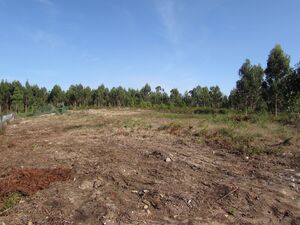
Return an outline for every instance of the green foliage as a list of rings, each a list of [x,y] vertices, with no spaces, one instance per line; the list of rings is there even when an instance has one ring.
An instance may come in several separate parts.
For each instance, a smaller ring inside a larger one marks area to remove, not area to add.
[[[193,106],[200,107],[198,106],[204,107],[208,107],[210,106],[211,98],[210,93],[208,88],[206,87],[197,86],[197,87],[191,90],[190,93],[192,101],[192,106]]]
[[[64,93],[59,85],[55,85],[52,89],[49,95],[49,97],[48,101],[54,105],[56,108],[59,104],[63,104],[63,103],[65,100],[65,93]]]
[[[127,107],[152,108],[164,111],[179,113],[185,113],[206,114],[214,116],[215,121],[219,119],[216,115],[227,114],[232,109],[245,112],[247,114],[267,112],[274,112],[277,116],[277,111],[287,112],[291,113],[300,112],[300,63],[293,69],[289,67],[290,59],[284,52],[278,44],[270,53],[267,64],[266,70],[264,72],[260,65],[252,65],[250,60],[246,60],[239,70],[239,79],[228,97],[222,93],[219,86],[204,87],[198,86],[181,94],[177,88],[172,89],[168,95],[161,86],[157,86],[153,92],[149,84],[147,84],[140,89],[127,89],[120,86],[109,89],[102,84],[94,90],[89,87],[85,87],[81,84],[71,85],[66,91],[62,90],[60,86],[56,84],[49,93],[46,88],[41,88],[36,85],[32,85],[26,82],[24,86],[18,81],[9,82],[2,80],[0,83],[0,113],[17,112],[18,114],[31,115],[54,112],[61,113],[65,112],[68,108],[77,109],[108,107]],[[262,78],[265,72],[265,79]]]
[[[11,97],[14,110],[14,111],[18,112],[22,110],[23,97],[23,93],[22,86],[20,83],[21,82],[13,82],[13,92],[12,97]]]
[[[276,121],[277,121],[282,124],[285,125],[290,125],[295,127],[299,129],[300,129],[300,114],[298,113],[282,113],[284,114],[280,114],[276,119]]]
[[[7,210],[12,208],[18,204],[22,197],[22,194],[18,192],[11,194],[4,202],[4,203],[2,207],[1,209],[0,207],[0,212],[3,212]]]
[[[276,45],[271,51],[267,63],[267,67],[265,71],[266,79],[264,87],[266,92],[265,96],[270,108],[273,108],[276,116],[277,116],[279,110],[283,110],[284,102],[284,92],[286,80],[287,76],[291,73],[290,62],[290,56],[286,55],[280,45]]]
[[[213,108],[218,108],[222,107],[223,102],[224,98],[224,97],[219,87],[220,86],[212,86],[211,88],[210,86],[209,96],[210,94],[211,106]]]
[[[261,86],[263,79],[264,71],[260,65],[251,65],[250,59],[247,59],[242,66],[239,71],[240,80],[237,81],[236,85],[236,89],[232,92],[232,96],[231,101],[233,102],[233,106],[237,109],[244,110],[247,116],[249,110],[254,111],[259,108],[261,103],[262,105],[261,98]]]
[[[201,107],[203,108],[198,108],[195,110],[194,111],[195,114],[226,114],[229,112],[227,111],[229,110],[225,109],[220,108],[220,109],[213,108]]]
[[[237,209],[236,211],[236,209],[231,207],[231,209],[230,207],[227,211],[228,214],[232,216],[236,216]]]

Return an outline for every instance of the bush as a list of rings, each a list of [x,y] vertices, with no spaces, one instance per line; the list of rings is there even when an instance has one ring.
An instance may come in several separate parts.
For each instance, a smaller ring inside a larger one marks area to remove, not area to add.
[[[140,103],[140,107],[143,108],[151,108],[152,107],[152,103],[147,101],[141,101]]]
[[[203,108],[196,108],[198,109],[194,110],[194,114],[227,114],[228,112],[228,110],[226,109],[220,108],[222,109],[208,108],[210,107],[205,107]]]
[[[285,114],[281,114],[276,120],[284,125],[289,125],[297,127],[295,128],[300,128],[300,114],[298,113],[283,113]]]

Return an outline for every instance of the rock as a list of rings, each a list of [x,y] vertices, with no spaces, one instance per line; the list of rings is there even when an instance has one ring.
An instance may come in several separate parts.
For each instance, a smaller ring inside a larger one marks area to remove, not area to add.
[[[295,188],[296,188],[296,184],[294,183],[290,183],[290,187]]]
[[[144,199],[142,202],[147,205],[150,206],[151,204],[149,201]]]
[[[143,190],[144,193],[149,193],[149,190]]]
[[[171,162],[172,161],[171,158],[167,157],[165,161],[167,162]]]
[[[78,187],[83,190],[88,190],[93,189],[93,182],[89,181],[83,181],[83,183]]]
[[[34,224],[30,221],[29,220],[28,225],[32,225]]]
[[[148,205],[144,205],[144,209],[146,210],[150,207]]]
[[[290,180],[292,180],[290,181],[294,183],[295,181],[295,179],[292,175]]]
[[[134,190],[132,190],[131,193],[138,194],[139,192],[140,191]]]
[[[96,188],[102,187],[104,184],[103,180],[101,178],[97,178],[99,179],[94,180],[93,187]]]
[[[295,176],[299,178],[300,178],[300,173],[296,173]]]

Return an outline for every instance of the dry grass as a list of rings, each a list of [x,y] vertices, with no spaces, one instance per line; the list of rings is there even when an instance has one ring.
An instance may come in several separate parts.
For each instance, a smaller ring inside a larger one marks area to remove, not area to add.
[[[297,204],[298,188],[290,186],[299,170],[299,157],[294,155],[299,153],[299,131],[295,126],[283,124],[277,121],[257,119],[256,121],[234,119],[231,115],[204,115],[165,113],[152,111],[121,109],[103,110],[71,111],[61,115],[41,116],[18,119],[8,126],[5,134],[0,137],[0,176],[4,179],[12,168],[46,169],[53,168],[72,168],[74,179],[46,184],[45,188],[37,189],[41,186],[30,175],[27,182],[19,182],[13,175],[11,180],[26,187],[33,187],[39,192],[33,192],[18,204],[18,196],[9,197],[15,193],[27,194],[23,189],[15,188],[7,192],[3,204],[8,208],[17,204],[2,220],[7,224],[21,224],[29,218],[39,224],[64,224],[67,220],[74,224],[95,224],[99,223],[126,224],[137,224],[143,221],[150,224],[184,224],[189,221],[194,224],[211,224],[216,223],[229,224],[246,223],[250,224],[265,223],[281,224],[283,216],[288,209],[292,213],[283,218],[287,224],[300,215]],[[275,214],[266,213],[275,208],[279,213]],[[151,213],[144,209],[146,203]]]

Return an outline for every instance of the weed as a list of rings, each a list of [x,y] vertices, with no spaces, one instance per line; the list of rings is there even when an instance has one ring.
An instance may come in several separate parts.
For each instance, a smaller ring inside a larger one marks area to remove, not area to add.
[[[16,193],[12,193],[4,202],[2,208],[0,208],[0,212],[3,212],[14,207],[21,199],[22,198],[22,194],[18,192],[14,192]]]
[[[233,138],[234,136],[234,132],[232,128],[229,128],[225,127],[220,129],[217,131],[220,135],[227,137]]]
[[[227,211],[228,214],[232,216],[236,216],[236,212],[237,210],[236,209],[231,207],[231,209],[230,207]]]
[[[38,144],[34,143],[33,145],[32,143],[32,150],[35,150],[39,147]]]
[[[194,132],[192,135],[196,137],[206,136],[208,134],[208,130],[204,128],[204,129],[199,130]]]

